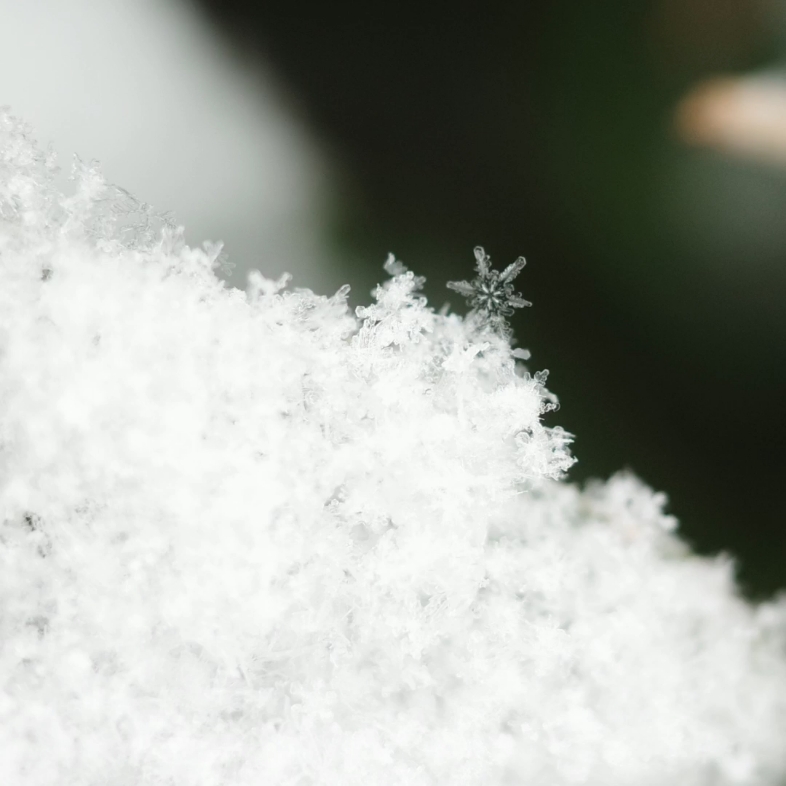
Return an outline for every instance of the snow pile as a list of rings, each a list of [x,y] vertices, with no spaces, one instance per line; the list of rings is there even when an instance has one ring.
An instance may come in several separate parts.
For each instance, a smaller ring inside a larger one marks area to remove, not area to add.
[[[555,398],[518,363],[501,321],[434,312],[417,293],[421,281],[392,259],[374,304],[350,315],[343,290],[329,299],[251,274],[247,293],[229,289],[213,275],[219,249],[189,249],[169,220],[103,181],[95,167],[77,166],[75,195],[64,197],[52,188],[53,161],[39,152],[23,127],[5,112],[0,127],[0,784],[88,786],[306,784],[622,785],[777,784],[786,773],[786,606],[781,602],[752,608],[736,596],[727,562],[693,557],[676,536],[659,497],[628,475],[582,490],[559,480],[571,463],[568,434],[540,423]],[[493,277],[485,259],[485,273],[501,286],[500,310],[524,304],[509,284],[520,263]],[[484,281],[480,256],[477,281],[454,286],[468,295]]]

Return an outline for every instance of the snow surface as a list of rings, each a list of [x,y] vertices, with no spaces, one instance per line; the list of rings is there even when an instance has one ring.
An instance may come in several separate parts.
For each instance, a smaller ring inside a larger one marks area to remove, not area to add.
[[[581,489],[562,479],[570,464],[569,434],[543,425],[541,416],[555,405],[542,376],[527,373],[502,331],[430,308],[417,292],[421,281],[393,260],[373,305],[348,313],[345,289],[329,299],[251,274],[245,294],[216,278],[216,247],[188,248],[170,220],[104,181],[96,168],[77,165],[75,194],[64,196],[53,187],[54,163],[7,112],[0,117],[0,783],[12,786],[170,786],[360,784],[682,786],[782,784],[786,771],[786,602],[749,606],[735,592],[729,560],[693,556],[662,511],[664,499],[627,474]]]

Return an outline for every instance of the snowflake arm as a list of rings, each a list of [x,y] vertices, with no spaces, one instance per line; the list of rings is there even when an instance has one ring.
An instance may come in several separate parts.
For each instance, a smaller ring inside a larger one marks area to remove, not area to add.
[[[448,282],[446,287],[458,292],[467,298],[471,298],[475,296],[475,288],[471,283],[464,281],[460,282]]]
[[[519,257],[516,261],[510,264],[499,276],[499,281],[504,284],[513,281],[523,269],[526,263],[525,257]]]

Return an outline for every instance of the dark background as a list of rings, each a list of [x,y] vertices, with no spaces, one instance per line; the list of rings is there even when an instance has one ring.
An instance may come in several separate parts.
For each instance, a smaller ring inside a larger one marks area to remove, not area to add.
[[[226,37],[244,62],[272,68],[301,114],[332,155],[336,176],[332,223],[334,247],[354,263],[336,272],[336,283],[351,282],[355,304],[366,301],[389,250],[427,280],[426,293],[435,307],[448,300],[463,311],[459,296],[444,289],[445,281],[472,277],[472,246],[483,245],[499,268],[523,253],[529,261],[517,288],[536,305],[513,319],[519,345],[532,349],[531,369],[550,368],[550,386],[560,397],[561,410],[548,418],[576,435],[574,481],[630,468],[656,489],[666,491],[684,536],[702,553],[731,552],[738,559],[738,574],[746,593],[761,598],[786,585],[786,526],[783,501],[786,377],[786,170],[687,145],[674,132],[674,108],[687,90],[704,78],[779,67],[782,15],[776,3],[760,0],[594,0],[590,2],[509,2],[439,10],[419,5],[351,2],[302,5],[275,0],[192,0]]]

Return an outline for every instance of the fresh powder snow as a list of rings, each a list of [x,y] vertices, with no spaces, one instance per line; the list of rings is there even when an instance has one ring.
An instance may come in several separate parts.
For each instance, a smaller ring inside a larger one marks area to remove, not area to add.
[[[582,488],[567,482],[570,435],[542,420],[556,403],[543,374],[525,368],[526,350],[512,348],[506,315],[528,303],[512,289],[523,259],[496,273],[483,249],[476,250],[478,278],[452,285],[471,300],[468,316],[431,309],[418,291],[423,281],[391,257],[371,305],[349,312],[346,287],[329,298],[251,273],[246,292],[227,287],[216,275],[218,247],[189,248],[175,222],[104,180],[96,166],[75,163],[73,194],[56,190],[54,158],[38,150],[29,130],[6,111],[0,115],[0,783],[9,786],[383,786],[559,786],[570,784],[601,786],[779,786],[786,777],[786,605],[782,599],[753,606],[737,595],[730,560],[699,558],[681,541],[659,495],[626,473]]]

